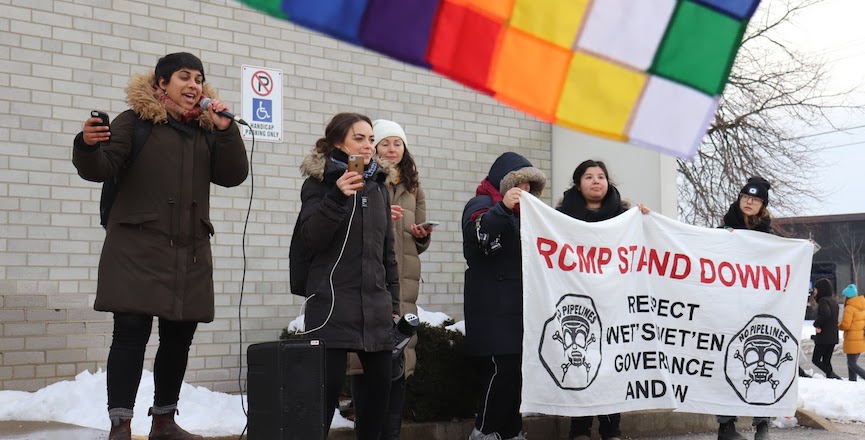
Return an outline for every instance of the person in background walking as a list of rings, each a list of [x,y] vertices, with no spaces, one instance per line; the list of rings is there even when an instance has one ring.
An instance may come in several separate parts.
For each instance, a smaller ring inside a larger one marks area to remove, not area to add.
[[[812,363],[823,371],[828,379],[841,379],[833,370],[831,363],[831,358],[835,347],[839,341],[838,332],[838,321],[839,308],[834,296],[834,290],[829,279],[821,278],[814,283],[817,291],[816,299],[818,304],[818,310],[814,325],[816,333],[813,337],[815,346],[812,358]]]
[[[861,377],[865,380],[865,369],[858,365],[858,360],[861,353],[865,352],[865,297],[859,295],[855,284],[849,284],[842,292],[846,298],[842,321],[837,327],[844,331],[843,350],[847,356],[847,361],[849,377],[849,381],[857,381],[857,377]]]

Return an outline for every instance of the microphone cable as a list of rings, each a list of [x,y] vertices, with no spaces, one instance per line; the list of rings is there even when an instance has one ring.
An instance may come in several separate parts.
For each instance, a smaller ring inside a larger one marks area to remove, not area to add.
[[[356,191],[352,199],[353,201],[352,211],[349,220],[345,237],[343,241],[341,249],[337,259],[333,266],[329,276],[329,283],[331,290],[332,298],[330,310],[324,322],[319,326],[314,329],[307,331],[296,331],[295,335],[305,335],[318,330],[324,327],[332,316],[336,300],[335,295],[335,290],[333,286],[333,275],[343,255],[349,237],[354,215],[356,214],[357,199],[360,195],[360,193]],[[302,314],[305,314],[305,309],[306,303],[316,294],[314,294],[305,299],[301,307]]]
[[[255,136],[254,131],[246,122],[241,120],[242,123],[248,127],[252,136],[252,142],[249,159],[250,191],[247,211],[244,222],[242,233],[242,241],[241,245],[242,251],[242,275],[238,308],[238,322],[239,348],[238,358],[239,360],[237,381],[239,389],[242,409],[246,419],[246,423],[237,440],[241,440],[246,432],[248,427],[248,412],[244,400],[244,389],[242,385],[242,373],[243,369],[242,358],[243,353],[242,332],[242,306],[247,266],[246,247],[245,249],[247,229],[251,211],[251,206],[253,201],[254,187],[254,178],[253,159],[255,143]]]

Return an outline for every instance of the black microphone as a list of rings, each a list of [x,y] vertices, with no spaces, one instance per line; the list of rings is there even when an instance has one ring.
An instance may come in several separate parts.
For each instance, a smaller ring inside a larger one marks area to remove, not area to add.
[[[237,116],[226,110],[223,110],[216,113],[220,115],[228,118],[240,124],[244,125],[249,126],[249,124],[238,116]],[[204,97],[200,102],[200,107],[205,111],[209,110],[209,104],[211,103],[212,99],[208,97]]]
[[[391,336],[394,347],[392,353],[392,357],[395,359],[399,357],[403,352],[408,344],[411,337],[415,334],[420,323],[418,316],[412,313],[407,313],[400,318],[395,318],[394,326],[391,332]]]

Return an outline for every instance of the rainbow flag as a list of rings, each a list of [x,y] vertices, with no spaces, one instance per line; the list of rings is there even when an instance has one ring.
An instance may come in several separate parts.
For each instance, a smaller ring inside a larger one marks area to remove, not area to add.
[[[428,68],[542,120],[588,133],[653,149],[684,158],[693,157],[715,111],[748,22],[760,0],[240,0],[250,6],[308,28],[418,66]]]

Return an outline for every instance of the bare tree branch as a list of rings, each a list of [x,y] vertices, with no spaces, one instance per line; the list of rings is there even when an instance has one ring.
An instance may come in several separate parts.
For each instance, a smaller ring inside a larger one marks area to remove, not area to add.
[[[827,77],[825,60],[807,56],[781,39],[785,26],[794,22],[797,16],[808,8],[819,4],[821,0],[766,0],[750,23],[717,111],[698,152],[692,162],[678,160],[679,216],[685,222],[707,226],[716,226],[749,176],[760,175],[772,183],[771,211],[779,214],[795,216],[797,207],[807,200],[816,200],[818,195],[807,179],[816,162],[816,152],[811,145],[812,140],[794,131],[792,127],[813,127],[826,124],[836,129],[827,112],[836,109],[862,110],[861,106],[849,105],[844,97],[849,91],[832,93],[825,90]]]
[[[851,274],[851,283],[859,284],[859,269],[862,262],[859,257],[865,247],[865,239],[852,231],[848,224],[844,224],[837,232],[835,243],[839,250],[843,251],[844,255],[849,258]]]

